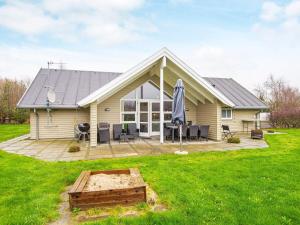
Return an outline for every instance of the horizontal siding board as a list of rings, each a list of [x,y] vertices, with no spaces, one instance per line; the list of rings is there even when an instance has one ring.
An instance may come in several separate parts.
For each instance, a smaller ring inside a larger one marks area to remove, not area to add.
[[[74,138],[74,126],[79,123],[89,122],[89,109],[69,110],[64,110],[56,110],[52,111],[52,123],[48,126],[48,116],[46,110],[38,110],[39,118],[39,138],[43,139],[50,138]],[[36,116],[32,111],[30,114],[30,124],[31,122],[30,130],[30,134],[32,139],[36,139]]]
[[[221,129],[220,131],[221,123],[221,106],[219,102],[215,100],[215,103],[210,103],[206,101],[205,105],[201,103],[198,104],[197,113],[197,123],[200,125],[208,125],[210,126],[209,131],[209,137],[210,139],[219,140],[221,139]]]
[[[243,124],[242,120],[251,120],[255,119],[256,113],[260,112],[257,110],[233,110],[232,115],[232,119],[222,119],[222,124],[227,125],[229,125],[231,131],[239,132],[243,131]],[[249,125],[248,130],[255,129],[255,124],[254,122],[250,122]]]

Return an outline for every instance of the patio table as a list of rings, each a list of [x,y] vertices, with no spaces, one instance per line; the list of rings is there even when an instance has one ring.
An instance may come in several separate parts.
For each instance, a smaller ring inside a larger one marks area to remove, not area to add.
[[[119,143],[122,139],[125,143],[125,141],[128,142],[129,141],[127,133],[121,133],[120,136]]]
[[[178,129],[178,126],[174,125],[171,125],[166,127],[169,128],[172,130],[172,143],[174,143],[174,133],[175,129]]]

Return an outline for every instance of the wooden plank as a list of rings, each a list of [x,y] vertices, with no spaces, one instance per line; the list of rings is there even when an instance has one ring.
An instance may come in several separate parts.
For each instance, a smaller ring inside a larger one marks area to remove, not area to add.
[[[70,194],[76,192],[77,188],[81,182],[84,176],[85,176],[85,172],[87,171],[82,171],[78,178],[76,180],[71,189],[68,193]]]
[[[77,197],[76,196],[73,198],[71,195],[72,199],[86,199],[100,198],[104,197],[103,198],[110,196],[108,197],[115,198],[123,198],[125,197],[144,194],[144,191],[140,191],[138,192],[124,193],[120,194],[106,195],[82,195],[82,194]]]
[[[72,199],[72,202],[75,203],[83,203],[102,202],[108,202],[112,201],[113,202],[123,200],[125,200],[140,199],[141,201],[144,200],[144,192],[142,193],[129,195],[117,196],[99,196],[86,198],[82,198]]]
[[[86,209],[94,207],[102,207],[106,206],[121,205],[132,205],[142,201],[138,200],[140,199],[135,199],[133,200],[124,200],[116,202],[105,202],[97,203],[81,204],[74,204],[73,207],[84,209]]]
[[[146,185],[138,169],[136,168],[130,168],[130,173],[135,180],[136,185],[134,186],[146,186]]]
[[[120,170],[109,170],[99,171],[95,171],[91,172],[91,175],[102,174],[108,174],[106,175],[115,174],[130,174],[130,170],[128,169],[122,169]]]
[[[90,176],[91,171],[85,171],[84,177],[82,179],[80,183],[75,191],[75,192],[79,193],[77,192],[82,192],[84,188],[84,187],[86,184]]]
[[[139,187],[126,188],[120,189],[112,189],[108,190],[92,191],[87,191],[80,193],[83,195],[89,195],[93,196],[98,195],[102,195],[115,193],[116,194],[130,192],[139,192],[144,190],[144,186],[141,186]]]

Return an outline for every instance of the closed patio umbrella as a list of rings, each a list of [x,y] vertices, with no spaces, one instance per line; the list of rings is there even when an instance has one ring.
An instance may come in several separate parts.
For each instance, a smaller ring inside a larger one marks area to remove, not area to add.
[[[172,122],[180,127],[179,131],[180,141],[180,151],[177,153],[182,154],[187,154],[187,152],[182,152],[182,125],[185,124],[186,117],[185,116],[185,94],[183,81],[180,79],[178,79],[174,88],[173,96],[172,111]]]

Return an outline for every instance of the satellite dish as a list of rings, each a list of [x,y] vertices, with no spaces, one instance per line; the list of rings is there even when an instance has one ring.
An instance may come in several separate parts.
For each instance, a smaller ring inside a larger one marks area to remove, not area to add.
[[[47,97],[50,103],[54,103],[56,99],[56,95],[54,91],[51,89],[49,89],[47,95]]]

